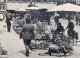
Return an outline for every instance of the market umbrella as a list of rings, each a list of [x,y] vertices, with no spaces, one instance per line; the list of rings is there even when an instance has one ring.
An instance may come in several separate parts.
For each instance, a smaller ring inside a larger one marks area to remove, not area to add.
[[[15,16],[18,16],[23,17],[25,13],[27,10],[23,8],[17,8],[19,9],[15,10],[15,12],[17,15]]]
[[[38,10],[40,8],[38,7],[29,7],[25,10]]]
[[[39,9],[42,9],[47,10],[51,8],[43,7],[39,7]]]
[[[26,9],[20,8],[15,11],[28,11]]]
[[[28,7],[27,10],[34,10],[45,9],[49,9],[46,7]]]
[[[80,12],[80,6],[74,4],[68,3],[64,4],[61,5],[57,6],[56,6],[48,10],[48,12],[57,11],[69,11]]]

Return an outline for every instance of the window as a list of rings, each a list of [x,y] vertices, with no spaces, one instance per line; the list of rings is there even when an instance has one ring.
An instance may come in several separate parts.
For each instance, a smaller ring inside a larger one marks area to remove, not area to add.
[[[21,0],[24,1],[28,1],[26,0]]]
[[[30,0],[27,0],[25,1],[30,2]]]
[[[2,4],[0,4],[0,9],[4,10],[2,9],[4,9],[4,5]]]
[[[32,0],[34,2],[37,0]]]
[[[37,2],[41,2],[41,0],[36,0]]]
[[[9,1],[14,1],[12,0],[6,0]]]
[[[22,0],[22,2],[26,2],[26,0]]]
[[[50,0],[50,2],[55,2],[55,0]]]
[[[16,0],[14,1],[18,1],[20,0]]]
[[[43,0],[43,2],[47,2],[47,0]]]
[[[14,0],[7,0],[7,2],[14,2]]]
[[[4,9],[4,5],[1,5],[1,8]]]
[[[4,0],[0,0],[0,2],[4,2]]]

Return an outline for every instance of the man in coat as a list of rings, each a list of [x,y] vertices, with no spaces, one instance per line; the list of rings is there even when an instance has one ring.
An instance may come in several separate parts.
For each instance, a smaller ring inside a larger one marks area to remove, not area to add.
[[[68,29],[67,33],[68,31],[68,36],[71,37],[71,36],[74,37],[73,35],[74,33],[73,34],[74,29],[74,25],[73,22],[69,22],[67,28],[65,29]]]
[[[8,32],[10,32],[11,26],[11,19],[9,13],[7,13],[6,20],[7,28]]]
[[[55,23],[55,26],[58,26],[59,20],[59,16],[55,11],[54,19]]]
[[[23,30],[21,34],[20,33],[20,38],[24,38],[23,39],[25,45],[26,51],[26,55],[28,58],[29,54],[30,44],[32,39],[34,39],[34,27],[31,23],[30,25],[30,20],[28,18],[26,21],[26,24],[23,25]]]
[[[68,18],[68,24],[72,19],[72,17],[70,13],[69,12],[68,16],[67,20]]]

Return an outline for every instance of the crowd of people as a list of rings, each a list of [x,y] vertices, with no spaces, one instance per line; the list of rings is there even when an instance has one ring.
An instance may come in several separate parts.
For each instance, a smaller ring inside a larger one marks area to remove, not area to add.
[[[13,16],[12,18],[8,12],[6,16],[6,20],[7,28],[8,32],[10,32],[11,26],[11,21],[12,19],[14,24],[13,29],[15,29],[16,29],[20,27],[21,29],[22,27],[20,34],[20,40],[22,38],[25,46],[26,52],[26,56],[29,56],[29,50],[32,50],[30,46],[32,40],[35,40],[35,34],[34,30],[35,32],[35,27],[34,26],[31,22],[31,17],[29,13],[25,14],[23,17],[17,16]],[[60,18],[59,14],[55,13],[54,16],[55,27],[57,27],[56,30],[54,30],[55,33],[53,35],[53,31],[52,33],[53,30],[52,30],[51,30],[53,37],[52,35],[52,39],[54,39],[53,42],[54,43],[55,41],[56,45],[60,47],[60,44],[59,46],[60,42],[64,42],[65,44],[66,41],[69,42],[66,40],[63,40],[62,37],[68,38],[64,36],[64,31],[65,33],[64,25],[63,27],[60,21],[59,23],[59,18]],[[77,34],[74,30],[74,25],[72,21],[71,23],[71,19],[69,15],[68,20],[68,26],[65,28],[68,29],[67,33],[69,38],[73,40],[74,38],[78,38],[78,35],[75,34]],[[80,20],[78,16],[80,14],[77,14],[76,19],[76,23],[77,25],[79,23],[80,25],[80,21],[78,20]],[[59,42],[57,42],[58,40],[56,39],[57,40],[56,43],[54,38],[56,38],[58,37],[56,36],[59,35],[61,36],[58,36],[59,37],[62,39],[59,39]],[[46,37],[46,41],[48,38],[48,41],[50,41],[49,38],[50,39],[49,35],[51,34],[46,34],[47,36]],[[62,49],[67,46],[65,45],[61,46]],[[64,54],[66,54],[65,49],[64,50]],[[50,52],[51,52],[50,48],[49,51]],[[38,23],[40,21],[39,19]],[[37,27],[37,22],[36,25]],[[53,36],[55,35],[56,37]],[[59,50],[61,50],[60,48]],[[15,28],[15,27],[16,27],[17,28]],[[69,41],[70,41],[70,40],[69,39]],[[62,45],[62,44],[61,43],[61,45]],[[68,44],[67,43],[67,45],[68,45]],[[63,48],[63,46],[64,46],[64,47]]]

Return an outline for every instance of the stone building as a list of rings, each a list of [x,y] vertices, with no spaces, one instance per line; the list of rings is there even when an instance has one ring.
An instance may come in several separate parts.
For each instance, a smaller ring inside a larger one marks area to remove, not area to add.
[[[2,19],[2,15],[4,19],[5,15],[7,7],[7,2],[6,4],[7,0],[0,0],[0,19]]]
[[[80,0],[7,0],[8,2],[13,3],[26,3],[32,1],[30,2],[35,2],[39,3],[37,2],[42,3],[55,3],[53,2],[57,3],[57,5],[63,4],[66,3],[71,3],[80,5]]]
[[[24,3],[29,2],[33,2],[31,1],[35,2],[39,2],[42,3],[47,2],[45,3],[54,2],[57,0],[7,0],[8,2],[12,2],[16,3],[17,2],[21,3],[26,2]]]
[[[71,3],[80,5],[80,0],[57,0],[57,5],[58,5],[66,3]]]

